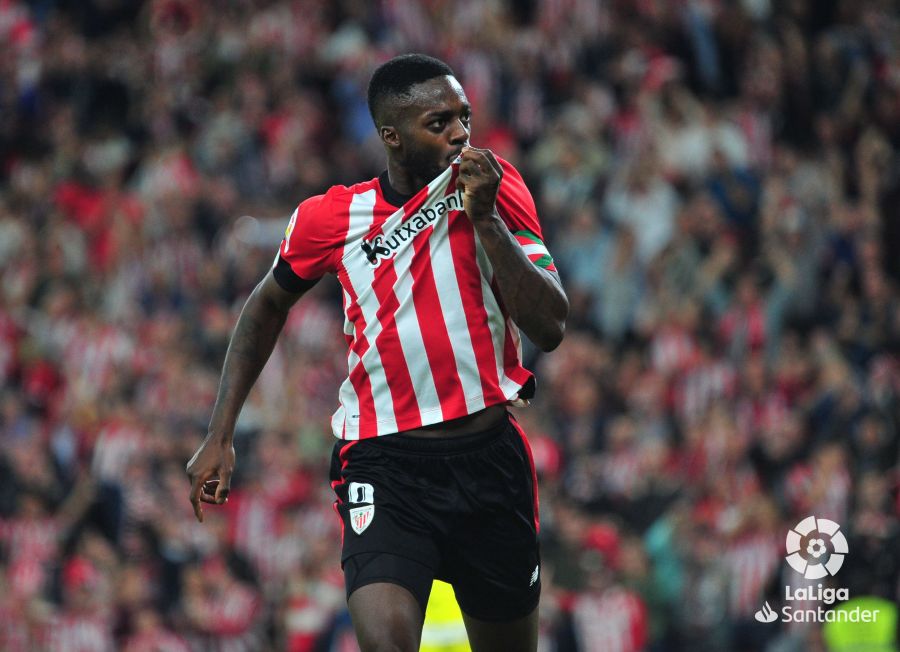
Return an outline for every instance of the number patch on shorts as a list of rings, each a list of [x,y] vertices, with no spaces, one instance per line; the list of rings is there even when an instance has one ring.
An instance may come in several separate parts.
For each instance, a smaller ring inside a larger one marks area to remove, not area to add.
[[[363,483],[351,482],[349,486],[348,495],[348,503],[354,504],[363,503],[363,506],[351,508],[349,514],[351,527],[356,534],[361,534],[371,523],[374,517],[374,489],[372,485],[368,483]]]

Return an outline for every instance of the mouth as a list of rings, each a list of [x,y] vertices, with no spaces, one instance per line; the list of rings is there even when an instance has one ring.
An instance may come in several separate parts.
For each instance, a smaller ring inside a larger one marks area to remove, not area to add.
[[[447,161],[451,164],[456,163],[461,154],[462,148],[455,149],[449,156],[448,154]]]

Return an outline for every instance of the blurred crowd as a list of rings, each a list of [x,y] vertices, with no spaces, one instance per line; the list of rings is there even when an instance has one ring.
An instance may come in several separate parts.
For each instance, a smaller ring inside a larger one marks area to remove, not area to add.
[[[238,466],[229,503],[194,521],[183,467],[205,433],[229,334],[246,296],[270,265],[288,217],[299,201],[336,183],[350,184],[379,174],[384,160],[364,99],[372,68],[398,52],[425,51],[452,65],[474,105],[473,145],[490,148],[520,168],[536,198],[545,234],[572,303],[565,343],[549,356],[526,350],[538,378],[538,397],[517,415],[530,435],[541,482],[543,572],[542,652],[810,651],[844,649],[816,624],[759,624],[753,617],[765,600],[778,609],[787,583],[803,584],[784,563],[786,531],[811,514],[839,522],[851,549],[834,583],[890,604],[900,600],[900,402],[900,10],[895,0],[93,0],[0,1],[0,650],[291,650],[354,650],[339,566],[340,531],[326,477],[331,438],[328,422],[346,366],[338,285],[328,278],[298,304],[237,425]]]

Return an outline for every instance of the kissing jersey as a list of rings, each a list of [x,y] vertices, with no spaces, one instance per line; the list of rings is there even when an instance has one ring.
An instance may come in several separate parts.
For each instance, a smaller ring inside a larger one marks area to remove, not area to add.
[[[274,265],[274,277],[286,291],[298,292],[327,273],[335,273],[343,289],[344,332],[348,347],[348,376],[339,391],[339,407],[331,420],[335,436],[349,440],[387,435],[468,415],[489,406],[531,397],[533,375],[522,366],[520,334],[503,307],[490,262],[463,208],[462,194],[455,189],[458,165],[454,164],[412,197],[400,197],[389,185],[386,175],[350,187],[336,186],[301,203],[293,213]],[[497,212],[533,264],[555,271],[551,256],[544,245],[533,199],[516,168],[499,157],[503,172],[496,202]]]

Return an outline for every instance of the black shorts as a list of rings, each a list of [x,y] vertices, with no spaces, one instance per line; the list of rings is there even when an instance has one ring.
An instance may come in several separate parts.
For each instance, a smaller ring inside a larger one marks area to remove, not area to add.
[[[507,621],[527,615],[536,607],[540,593],[537,497],[533,460],[523,432],[510,416],[485,432],[460,437],[433,439],[395,435],[335,444],[330,475],[337,498],[335,504],[342,521],[342,561],[348,598],[355,589],[374,582],[391,582],[408,588],[425,609],[433,577],[451,583],[462,611],[478,620]]]

